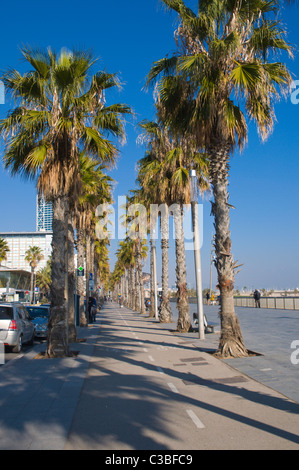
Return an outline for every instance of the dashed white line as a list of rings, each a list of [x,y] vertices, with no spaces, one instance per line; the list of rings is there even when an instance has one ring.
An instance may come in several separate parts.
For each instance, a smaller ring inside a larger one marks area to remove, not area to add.
[[[169,388],[175,393],[179,393],[179,392],[175,386],[174,384],[170,383],[168,383]]]
[[[197,428],[201,429],[205,428],[204,424],[202,423],[195,413],[191,410],[186,410],[187,413],[192,420],[194,424],[195,424]]]
[[[164,373],[163,369],[157,366],[157,370],[158,370],[160,374],[164,374]]]
[[[154,362],[154,358],[150,355],[147,357],[153,362]]]

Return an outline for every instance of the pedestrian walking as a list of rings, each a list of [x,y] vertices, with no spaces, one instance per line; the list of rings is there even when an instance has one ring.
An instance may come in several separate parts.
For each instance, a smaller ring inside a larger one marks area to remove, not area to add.
[[[260,308],[260,297],[261,297],[260,293],[256,288],[254,292],[255,307],[258,308],[256,307]]]

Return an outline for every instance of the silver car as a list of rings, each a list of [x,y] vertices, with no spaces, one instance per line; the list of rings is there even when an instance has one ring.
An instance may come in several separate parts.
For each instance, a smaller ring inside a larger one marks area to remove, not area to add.
[[[34,327],[29,314],[25,307],[21,304],[16,302],[0,302],[0,341],[6,346],[11,347],[13,352],[20,352],[24,343],[33,344],[35,333]]]

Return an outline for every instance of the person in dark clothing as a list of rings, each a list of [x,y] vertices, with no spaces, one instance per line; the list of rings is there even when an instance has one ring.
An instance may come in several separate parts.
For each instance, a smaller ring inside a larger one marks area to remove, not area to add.
[[[88,309],[89,321],[91,323],[95,322],[96,310],[97,307],[96,300],[94,297],[89,297],[88,305]]]
[[[260,296],[261,298],[260,292],[256,289],[254,292],[255,305],[256,309],[257,307],[260,308]]]

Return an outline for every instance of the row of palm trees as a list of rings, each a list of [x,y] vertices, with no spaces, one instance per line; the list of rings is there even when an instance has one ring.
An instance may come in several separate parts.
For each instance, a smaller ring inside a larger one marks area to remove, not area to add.
[[[235,275],[239,265],[233,260],[230,227],[230,205],[228,188],[231,157],[236,149],[242,150],[247,142],[248,132],[248,120],[254,120],[261,138],[265,140],[273,128],[275,120],[274,103],[281,95],[290,91],[291,75],[279,58],[283,52],[292,57],[292,48],[286,39],[286,32],[279,15],[280,1],[264,0],[221,1],[217,0],[198,1],[198,8],[195,12],[181,0],[162,0],[166,7],[178,15],[179,25],[175,32],[176,51],[154,63],[148,75],[147,86],[155,86],[156,122],[142,122],[148,144],[146,155],[139,163],[138,182],[143,199],[156,204],[189,203],[188,169],[196,169],[200,178],[199,189],[203,191],[210,188],[213,196],[211,213],[214,217],[216,266],[221,300],[220,314],[221,330],[218,352],[220,356],[244,356],[248,354],[242,336],[240,325],[235,312],[233,295]],[[176,237],[177,277],[177,299],[179,314],[178,331],[187,331],[190,325],[190,316],[188,310],[184,250],[181,224],[182,210],[174,216],[176,231],[182,235]]]
[[[280,1],[270,0],[243,0],[239,1],[199,0],[196,13],[181,0],[162,0],[167,8],[177,13],[180,22],[175,34],[177,49],[173,54],[154,63],[148,76],[147,87],[155,86],[156,106],[156,121],[141,124],[147,147],[146,156],[139,161],[138,188],[134,193],[134,198],[148,207],[152,204],[177,205],[173,212],[176,234],[177,281],[179,318],[178,329],[185,332],[190,326],[186,286],[186,271],[182,224],[182,205],[190,200],[188,178],[188,169],[196,169],[199,176],[199,189],[203,191],[210,188],[213,194],[212,211],[215,221],[215,262],[221,299],[221,333],[219,345],[219,355],[247,355],[233,301],[234,279],[237,266],[231,251],[229,195],[228,191],[230,158],[236,148],[242,149],[247,141],[247,120],[253,119],[263,140],[271,131],[275,120],[274,102],[284,92],[289,91],[291,76],[285,65],[276,59],[278,53],[285,52],[292,56],[292,49],[286,40],[286,34],[278,15]],[[71,296],[68,289],[74,283],[68,270],[72,262],[74,231],[76,227],[78,258],[82,259],[79,247],[84,246],[88,273],[97,255],[101,261],[105,255],[105,241],[96,242],[93,236],[95,225],[94,213],[96,205],[111,200],[111,183],[104,172],[115,162],[117,148],[110,139],[124,137],[123,117],[131,112],[129,106],[121,104],[106,105],[106,91],[119,85],[116,75],[100,72],[90,76],[90,71],[95,61],[88,51],[61,51],[58,55],[49,49],[45,51],[23,48],[22,54],[30,65],[30,71],[22,74],[15,70],[8,70],[2,77],[5,87],[15,101],[15,108],[0,123],[0,131],[6,141],[4,160],[5,167],[13,173],[36,179],[39,192],[53,204],[53,239],[50,325],[47,350],[49,356],[68,355],[69,324],[68,315]],[[132,252],[140,253],[140,228],[136,227]],[[92,171],[85,181],[81,173],[88,168]],[[168,243],[164,242],[164,268]],[[167,231],[167,223],[162,232]]]
[[[124,116],[132,112],[128,105],[119,104],[106,105],[106,94],[109,89],[121,86],[116,75],[101,71],[91,75],[91,70],[96,61],[90,52],[75,50],[71,51],[63,50],[58,54],[50,49],[42,50],[23,48],[21,52],[29,67],[29,71],[22,74],[16,70],[10,69],[1,77],[7,92],[15,103],[15,107],[0,123],[0,132],[5,140],[4,165],[13,175],[18,174],[26,178],[36,180],[39,193],[53,205],[53,231],[51,273],[51,307],[47,351],[49,357],[65,356],[69,354],[69,340],[75,333],[69,313],[74,291],[74,228],[77,234],[76,246],[78,253],[78,262],[84,266],[82,257],[86,258],[86,271],[91,273],[96,259],[100,258],[105,265],[103,272],[107,274],[107,254],[104,240],[95,241],[94,232],[94,213],[98,204],[111,198],[111,189],[112,181],[106,174],[106,170],[114,164],[118,151],[112,139],[124,137]],[[83,289],[82,284],[78,281],[78,290],[83,300]],[[81,254],[85,245],[85,257]]]

